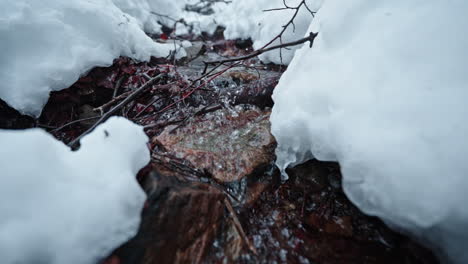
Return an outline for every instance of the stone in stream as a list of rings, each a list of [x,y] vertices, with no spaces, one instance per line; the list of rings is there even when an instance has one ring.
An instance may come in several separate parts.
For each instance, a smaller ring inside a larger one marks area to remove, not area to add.
[[[180,181],[174,177],[170,177],[151,172],[143,185],[148,195],[148,200],[142,215],[142,220],[138,234],[130,241],[117,250],[109,259],[118,258],[121,264],[145,264],[168,263],[202,263],[205,256],[212,247],[225,214],[223,201],[225,197],[221,191],[205,183]]]
[[[253,173],[258,169],[265,168],[274,158],[275,141],[270,132],[269,111],[256,109],[251,107],[246,109],[239,106],[234,109],[223,109],[201,116],[197,116],[181,127],[169,126],[158,136],[152,140],[164,148],[169,155],[188,161],[193,167],[204,171],[209,174],[216,180],[223,183],[238,181],[244,177]]]

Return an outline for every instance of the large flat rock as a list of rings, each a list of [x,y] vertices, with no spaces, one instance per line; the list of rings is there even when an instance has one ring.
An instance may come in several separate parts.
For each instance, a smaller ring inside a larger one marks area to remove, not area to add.
[[[269,164],[273,160],[275,143],[274,137],[270,134],[269,111],[253,108],[247,109],[239,106],[234,109],[223,109],[194,118],[185,125],[180,127],[174,126],[169,126],[158,136],[154,139],[166,150],[168,154],[190,162],[193,167],[204,171],[220,182],[230,182],[237,181],[248,175],[252,174],[255,170]]]

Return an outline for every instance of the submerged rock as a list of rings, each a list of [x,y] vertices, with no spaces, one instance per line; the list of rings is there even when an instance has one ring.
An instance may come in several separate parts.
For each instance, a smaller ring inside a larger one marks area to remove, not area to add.
[[[189,161],[193,167],[203,170],[219,182],[231,182],[240,180],[245,176],[253,173],[256,169],[266,166],[273,160],[274,154],[275,141],[270,132],[269,112],[253,108],[247,109],[238,107],[231,109],[223,109],[195,118],[182,127],[169,126],[158,136],[154,139],[172,156]]]

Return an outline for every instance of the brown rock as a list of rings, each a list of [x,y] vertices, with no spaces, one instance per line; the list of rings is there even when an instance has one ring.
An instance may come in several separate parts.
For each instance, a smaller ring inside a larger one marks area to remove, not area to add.
[[[117,251],[116,254],[121,258],[121,264],[150,264],[173,263],[201,263],[203,258],[212,246],[224,214],[223,194],[217,189],[206,184],[193,182],[181,182],[175,178],[157,175],[155,179],[156,183],[149,183],[153,186],[157,186],[149,196],[147,205],[143,213],[141,227],[136,237]]]
[[[260,196],[263,192],[269,185],[269,183],[265,181],[265,182],[259,181],[261,182],[255,182],[251,184],[248,185],[246,193],[246,197],[244,203],[245,206],[247,207],[251,206],[258,200]]]
[[[341,217],[333,217],[332,221],[327,221],[324,228],[327,233],[329,234],[341,236],[346,237],[351,237],[353,234],[353,229],[352,225],[351,218],[350,216],[343,216]]]
[[[270,132],[269,111],[264,111],[253,109],[236,112],[222,109],[215,112],[194,118],[191,122],[184,126],[179,128],[172,126],[167,127],[155,140],[173,156],[190,162],[196,168],[207,172],[220,182],[230,182],[237,181],[254,172],[258,168],[267,165],[273,160],[275,141]]]
[[[307,219],[306,222],[309,226],[315,229],[320,232],[324,232],[330,235],[345,237],[351,237],[353,234],[352,218],[349,216],[334,216],[330,219],[325,218],[320,216],[316,214],[310,214]]]
[[[307,191],[310,192],[319,192],[323,190],[323,189],[327,187],[327,178],[329,174],[328,170],[323,166],[316,160],[312,160],[307,162],[306,162],[295,167],[287,170],[288,174],[292,177],[296,177],[308,182]]]

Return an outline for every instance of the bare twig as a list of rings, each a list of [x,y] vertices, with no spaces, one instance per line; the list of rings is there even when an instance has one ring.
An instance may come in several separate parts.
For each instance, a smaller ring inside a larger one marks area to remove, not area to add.
[[[155,98],[149,103],[139,112],[132,118],[135,119],[137,118],[143,113],[151,106],[158,101],[164,99],[161,97],[157,97]]]
[[[310,10],[310,9],[307,5],[306,0],[302,0],[297,6],[293,7],[287,5],[286,1],[283,0],[284,7],[264,10],[265,12],[269,11],[290,10],[294,10],[293,14],[289,21],[284,25],[282,26],[282,30],[273,38],[261,48],[247,55],[239,57],[227,59],[211,61],[204,61],[205,67],[203,73],[205,73],[209,65],[213,65],[220,64],[228,62],[243,61],[260,55],[271,50],[280,49],[280,59],[282,63],[282,49],[292,46],[298,45],[309,41],[311,48],[314,40],[318,33],[310,32],[309,36],[298,40],[287,43],[283,43],[282,39],[283,35],[290,26],[293,26],[293,33],[296,28],[294,21],[303,5],[314,18],[316,12]],[[280,44],[271,47],[269,46],[277,40],[279,40]]]
[[[122,84],[124,79],[125,79],[125,75],[124,75],[120,77],[117,81],[114,88],[113,97],[114,98],[116,97],[120,88]]]
[[[294,21],[298,14],[300,9],[303,5],[307,7],[308,10],[311,14],[313,18],[315,16],[315,12],[311,11],[310,10],[307,6],[306,4],[306,0],[302,0],[296,7],[291,7],[287,5],[285,0],[283,0],[283,3],[285,7],[280,10],[289,9],[295,10],[294,14],[293,15],[289,21],[284,25],[282,26],[283,28],[277,36],[276,36],[272,39],[266,44],[262,47],[261,46],[260,50],[265,48],[272,44],[275,41],[281,38],[288,27],[294,23]],[[264,11],[269,11],[267,10],[266,10]],[[272,10],[270,11],[275,11],[273,10]]]
[[[171,34],[175,32],[176,30],[177,24],[181,24],[189,28],[190,33],[193,29],[193,26],[186,22],[183,18],[179,19],[176,19],[167,15],[158,13],[151,11],[150,13],[159,17],[167,19],[175,23],[173,24],[172,28],[172,32]],[[159,24],[169,27],[169,25],[166,25],[160,21],[159,20]]]
[[[310,47],[312,47],[314,40],[318,34],[319,33],[316,33],[310,32],[309,36],[298,40],[273,46],[255,51],[250,54],[243,56],[220,60],[203,62],[205,63],[205,68],[204,73],[209,64],[220,64],[230,62],[243,61],[260,55],[264,53],[269,51],[286,47],[299,45],[309,41],[310,43]]]
[[[216,3],[223,3],[228,4],[232,2],[233,1],[223,0],[201,0],[197,3],[193,4],[186,4],[185,8],[184,9],[185,11],[198,13],[204,15],[210,15],[214,13],[214,10],[212,9],[212,5]]]
[[[108,102],[98,107],[93,109],[93,111],[98,112],[102,115],[110,108],[114,105],[118,103],[119,101],[123,100],[129,96],[132,92],[133,91],[128,91],[118,96],[114,97]]]
[[[153,85],[154,83],[162,78],[162,74],[160,74],[155,77],[146,82],[146,83],[139,88],[134,91],[130,95],[117,105],[101,116],[99,120],[90,128],[78,137],[70,142],[68,146],[72,147],[76,145],[83,137],[93,130],[100,124],[107,120],[107,119],[118,111],[123,107],[134,100],[135,99],[142,93],[147,89]]]
[[[244,231],[235,211],[230,202],[226,197],[224,200],[224,203],[226,207],[230,213],[232,217],[233,221],[235,227],[242,239],[245,243],[251,252],[258,256],[258,253],[255,248],[251,242],[247,237]]]
[[[73,121],[65,124],[60,127],[53,129],[55,130],[49,131],[52,133],[58,132],[59,131],[66,127],[71,126],[71,125],[85,121],[87,121],[100,118],[100,116],[95,116],[93,117],[89,117],[76,120]]]

